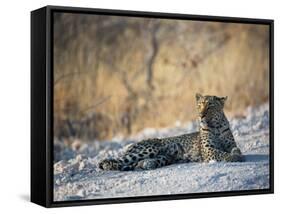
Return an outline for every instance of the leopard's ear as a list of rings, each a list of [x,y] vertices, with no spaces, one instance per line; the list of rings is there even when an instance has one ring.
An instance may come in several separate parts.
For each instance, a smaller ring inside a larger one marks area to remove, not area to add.
[[[202,98],[204,97],[200,94],[198,93],[196,93],[196,94],[196,101],[198,101]]]
[[[220,102],[222,105],[223,107],[228,97],[226,95],[225,97],[221,97],[219,98]]]

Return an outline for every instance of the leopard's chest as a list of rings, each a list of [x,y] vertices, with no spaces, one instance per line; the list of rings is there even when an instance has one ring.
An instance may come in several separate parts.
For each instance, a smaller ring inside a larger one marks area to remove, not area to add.
[[[207,133],[205,134],[201,134],[200,137],[200,143],[202,148],[209,148],[207,147],[215,148],[221,150],[223,149],[222,144],[222,140],[220,136],[218,134],[214,133]]]

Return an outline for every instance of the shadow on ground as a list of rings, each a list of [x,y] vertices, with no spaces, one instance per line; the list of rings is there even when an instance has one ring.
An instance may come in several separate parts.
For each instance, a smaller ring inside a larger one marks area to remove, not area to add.
[[[245,155],[245,158],[246,162],[260,162],[269,161],[269,157],[268,155],[260,154],[247,154],[249,155]]]

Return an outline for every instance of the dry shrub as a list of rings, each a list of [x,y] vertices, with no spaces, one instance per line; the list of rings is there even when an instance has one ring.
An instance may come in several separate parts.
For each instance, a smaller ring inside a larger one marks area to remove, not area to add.
[[[54,107],[55,135],[65,128],[66,120],[80,122],[86,121],[94,115],[103,115],[92,121],[87,133],[102,133],[87,138],[94,138],[105,139],[120,133],[124,135],[134,133],[146,127],[160,127],[173,126],[176,121],[186,121],[196,118],[195,101],[194,94],[199,93],[229,97],[226,107],[227,112],[232,115],[239,113],[248,106],[258,105],[267,101],[269,93],[269,49],[268,45],[269,27],[262,25],[237,24],[210,22],[182,21],[161,20],[157,34],[158,46],[158,51],[153,63],[153,89],[147,86],[147,57],[151,54],[150,35],[150,30],[154,25],[153,20],[135,19],[128,21],[121,17],[108,19],[103,17],[92,19],[88,16],[80,19],[71,15],[58,18],[57,26],[64,26],[65,36],[61,35],[61,31],[55,31],[55,64]],[[97,29],[97,23],[112,24],[112,30],[104,27]],[[117,23],[119,28],[115,28]],[[84,125],[82,129],[87,129]]]

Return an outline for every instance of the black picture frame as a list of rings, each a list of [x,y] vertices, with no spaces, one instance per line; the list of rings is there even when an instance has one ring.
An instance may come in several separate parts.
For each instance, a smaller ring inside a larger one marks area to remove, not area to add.
[[[236,196],[274,193],[274,21],[267,19],[258,19],[226,17],[178,14],[150,12],[128,11],[116,10],[83,8],[73,7],[47,6],[31,12],[31,201],[45,207],[55,207],[85,205],[104,204],[169,200],[197,198]],[[267,25],[270,27],[270,52],[269,56],[270,60],[270,96],[269,98],[270,108],[270,189],[256,190],[233,191],[183,194],[136,197],[117,198],[73,201],[54,202],[53,199],[53,135],[53,30],[53,16],[54,12],[108,15],[134,17],[143,17],[173,19],[192,20],[258,24]]]

